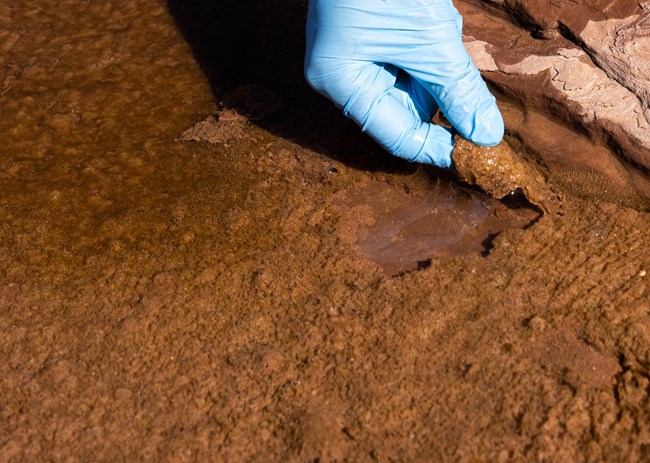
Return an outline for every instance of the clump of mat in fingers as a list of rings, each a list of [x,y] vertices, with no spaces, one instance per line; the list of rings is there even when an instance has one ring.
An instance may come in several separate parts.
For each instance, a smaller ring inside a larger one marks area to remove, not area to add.
[[[542,175],[532,166],[524,162],[510,147],[504,140],[498,146],[488,147],[477,145],[461,137],[457,137],[452,157],[456,172],[460,180],[479,187],[496,199],[501,199],[519,190],[524,194],[529,202],[543,211],[548,213],[552,208],[551,202],[554,196],[546,184]]]

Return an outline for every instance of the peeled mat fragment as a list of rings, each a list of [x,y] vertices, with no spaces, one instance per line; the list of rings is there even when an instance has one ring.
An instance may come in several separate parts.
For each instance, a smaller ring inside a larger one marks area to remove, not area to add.
[[[460,180],[479,187],[496,199],[500,199],[519,190],[525,195],[529,202],[546,212],[550,211],[550,202],[554,196],[546,184],[542,175],[530,165],[524,162],[510,147],[504,140],[498,146],[488,147],[477,145],[461,137],[457,137],[452,155],[455,170]]]

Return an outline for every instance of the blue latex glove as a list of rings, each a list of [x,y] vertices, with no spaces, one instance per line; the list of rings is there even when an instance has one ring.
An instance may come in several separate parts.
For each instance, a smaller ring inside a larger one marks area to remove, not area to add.
[[[454,136],[451,130],[429,122],[439,107],[460,135],[478,144],[490,146],[500,143],[504,130],[503,119],[479,72],[472,62],[462,42],[462,18],[450,0],[310,0],[306,32],[305,76],[313,88],[330,99],[366,132],[391,153],[410,161],[450,167]]]

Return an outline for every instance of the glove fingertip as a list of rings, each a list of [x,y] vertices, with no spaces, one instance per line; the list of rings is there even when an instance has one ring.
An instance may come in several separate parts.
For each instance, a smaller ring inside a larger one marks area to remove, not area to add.
[[[472,133],[468,138],[471,142],[484,146],[494,146],[499,144],[503,138],[505,131],[504,121],[500,112],[496,104],[492,104],[490,108],[481,114],[481,120],[477,122],[472,131]]]

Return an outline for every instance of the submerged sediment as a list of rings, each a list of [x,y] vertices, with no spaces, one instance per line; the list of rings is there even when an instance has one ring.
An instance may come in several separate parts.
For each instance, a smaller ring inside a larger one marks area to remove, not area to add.
[[[563,214],[546,214],[532,226],[525,226],[537,213],[507,205],[447,180],[442,173],[386,155],[302,82],[303,2],[108,0],[99,2],[6,0],[0,4],[0,356],[0,462],[63,461],[332,461],[492,462],[497,461],[642,461],[648,451],[650,378],[650,215],[612,199],[630,182],[610,151],[577,142],[577,134],[547,123],[531,110],[520,114],[500,100],[509,131],[520,130],[522,142],[537,154],[551,189],[562,191]],[[567,168],[588,165],[590,175],[566,175]],[[601,172],[615,172],[618,184],[603,182]],[[546,1],[495,3],[545,6]]]

